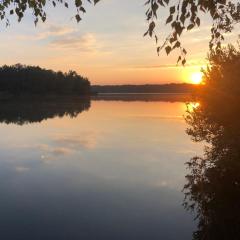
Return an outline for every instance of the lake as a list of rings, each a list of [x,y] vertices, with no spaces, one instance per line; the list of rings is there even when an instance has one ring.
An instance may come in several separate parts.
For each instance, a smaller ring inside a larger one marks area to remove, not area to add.
[[[190,240],[197,224],[194,220],[194,215],[186,211],[182,205],[184,198],[182,190],[186,181],[185,176],[188,171],[185,164],[189,159],[202,152],[202,146],[192,142],[186,131],[187,125],[183,117],[186,110],[186,98],[180,95],[176,97],[171,95],[125,97],[113,96],[101,96],[81,102],[80,99],[42,102],[32,101],[4,102],[0,104],[0,130],[1,134],[0,145],[0,189],[1,193],[0,202],[0,238],[8,240],[32,239],[39,240],[111,239],[118,240],[132,239],[151,240],[159,239],[170,240],[178,239]]]

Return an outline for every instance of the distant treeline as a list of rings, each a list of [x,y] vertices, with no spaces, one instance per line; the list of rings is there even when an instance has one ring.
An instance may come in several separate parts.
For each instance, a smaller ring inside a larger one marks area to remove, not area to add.
[[[71,94],[80,95],[86,95],[90,94],[90,83],[87,78],[85,78],[79,75],[74,71],[69,71],[68,73],[64,73],[60,71],[56,72],[49,70],[44,69],[37,66],[29,66],[18,64],[10,66],[5,65],[0,68],[0,92],[4,92],[14,94],[58,94],[73,95]]]
[[[93,92],[102,93],[192,93],[199,87],[196,85],[184,83],[182,84],[156,84],[136,85],[96,85],[92,86],[92,90]]]

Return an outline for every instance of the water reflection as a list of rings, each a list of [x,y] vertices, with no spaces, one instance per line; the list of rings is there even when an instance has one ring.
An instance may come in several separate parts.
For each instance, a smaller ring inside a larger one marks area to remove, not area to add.
[[[0,101],[0,123],[23,125],[25,124],[38,122],[39,123],[44,120],[51,119],[57,117],[61,118],[65,116],[69,116],[72,118],[76,118],[81,112],[89,110],[91,106],[91,100],[96,101],[108,101],[137,102],[185,102],[192,97],[187,94],[105,94],[99,95],[91,98],[71,97],[65,97],[65,96],[56,98],[54,97],[32,98],[23,98],[8,100]]]
[[[205,96],[196,108],[191,108],[186,118],[189,125],[187,132],[192,138],[193,141],[203,141],[206,145],[203,156],[199,157],[197,156],[193,158],[187,163],[190,173],[186,176],[187,182],[184,188],[185,198],[184,204],[186,208],[196,214],[198,221],[198,230],[194,232],[193,239],[205,240],[222,239],[240,239],[240,181],[240,127],[239,123],[240,113],[239,99],[225,95],[225,97]]]
[[[10,123],[21,125],[29,123],[40,122],[44,120],[53,118],[58,117],[62,117],[66,116],[75,117],[82,112],[88,110],[90,107],[90,99],[88,98],[69,97],[47,98],[40,98],[42,99],[36,98],[26,98],[10,100],[0,101],[0,123],[12,124]]]
[[[191,98],[191,94],[180,94],[182,93],[176,94],[177,93],[172,94],[166,93],[167,94],[161,93],[163,94],[154,93],[150,94],[152,93],[146,94],[148,93],[132,93],[128,94],[124,93],[114,94],[100,94],[93,97],[92,98],[93,100],[112,101],[120,101],[131,102],[135,101],[148,102],[186,102],[190,100]]]
[[[1,137],[0,142],[0,210],[1,214],[0,223],[0,239],[15,240],[24,239],[64,240],[93,239],[119,240],[126,239],[155,240],[162,239],[166,240],[191,239],[191,234],[195,227],[192,216],[182,208],[183,194],[181,190],[185,180],[186,170],[184,164],[198,149],[184,132],[186,125],[182,116],[185,110],[185,103],[179,101],[173,102],[165,101],[91,101],[91,108],[73,118],[68,116],[49,118],[37,124],[33,123],[21,125],[11,124],[0,124]],[[79,102],[75,101],[71,104],[74,112]],[[47,112],[58,112],[50,106]],[[29,117],[24,117],[29,123]],[[9,118],[5,111],[5,118]],[[39,109],[35,106],[35,112]]]

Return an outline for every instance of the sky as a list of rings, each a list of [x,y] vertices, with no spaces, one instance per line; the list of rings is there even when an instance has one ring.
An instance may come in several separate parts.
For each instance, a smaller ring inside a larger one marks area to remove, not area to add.
[[[210,32],[211,22],[207,17],[203,19],[201,28],[192,30],[192,31],[183,35],[182,42],[188,51],[187,61],[187,67],[176,66],[177,56],[177,52],[167,56],[164,51],[158,56],[156,50],[156,45],[153,39],[142,36],[147,28],[147,23],[145,19],[145,12],[146,8],[144,5],[145,0],[103,0],[95,6],[86,4],[87,13],[83,15],[83,20],[78,24],[73,17],[75,14],[75,8],[69,3],[69,8],[67,9],[62,6],[55,7],[47,6],[47,21],[44,23],[40,23],[35,27],[31,13],[28,11],[25,17],[19,24],[14,17],[10,18],[10,26],[6,28],[2,22],[0,25],[1,36],[0,45],[0,50],[1,54],[0,65],[20,63],[30,65],[37,65],[49,69],[65,71],[74,70],[81,75],[88,77],[92,84],[151,84],[192,82],[191,76],[200,71],[201,67],[206,66],[206,58],[208,50],[208,44],[210,37]],[[167,15],[167,11],[163,9],[159,18],[160,24],[159,30],[160,39],[163,40],[170,30],[164,23]],[[231,33],[229,37],[232,38]]]

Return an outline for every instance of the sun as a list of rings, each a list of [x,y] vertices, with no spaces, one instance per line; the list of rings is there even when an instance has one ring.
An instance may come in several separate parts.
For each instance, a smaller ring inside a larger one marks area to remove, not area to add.
[[[194,84],[200,84],[202,81],[203,74],[200,72],[194,72],[196,73],[192,73],[190,79],[191,77],[191,82]]]

